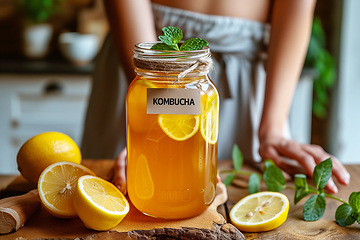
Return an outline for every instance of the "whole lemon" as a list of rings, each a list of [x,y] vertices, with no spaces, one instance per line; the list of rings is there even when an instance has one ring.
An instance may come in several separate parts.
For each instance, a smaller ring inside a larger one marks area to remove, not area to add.
[[[44,169],[53,163],[57,162],[66,161],[75,163],[80,164],[82,159],[80,150],[76,143],[68,136],[62,133],[58,132],[45,132],[37,135],[31,138],[24,143],[20,149],[17,155],[17,161],[18,169],[22,176],[26,179],[32,182],[37,183],[40,175]]]

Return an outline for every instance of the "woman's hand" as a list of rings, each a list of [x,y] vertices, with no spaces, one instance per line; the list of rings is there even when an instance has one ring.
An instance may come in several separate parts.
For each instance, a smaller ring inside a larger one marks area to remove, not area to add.
[[[120,153],[115,160],[114,175],[112,182],[122,193],[126,194],[127,189],[126,180],[126,171],[127,153],[126,148],[124,148]]]
[[[312,176],[315,165],[331,157],[333,166],[332,171],[333,176],[342,184],[346,185],[349,184],[350,179],[350,175],[345,168],[336,157],[332,156],[323,150],[323,148],[317,145],[301,144],[291,140],[285,139],[280,132],[268,132],[260,137],[260,147],[259,152],[262,159],[272,159],[276,165],[285,171],[293,175],[294,174],[299,173],[299,164],[308,176]],[[329,191],[336,194],[338,190],[332,178],[331,177],[326,186]],[[294,165],[294,161],[288,160],[289,159],[297,160],[298,166]]]

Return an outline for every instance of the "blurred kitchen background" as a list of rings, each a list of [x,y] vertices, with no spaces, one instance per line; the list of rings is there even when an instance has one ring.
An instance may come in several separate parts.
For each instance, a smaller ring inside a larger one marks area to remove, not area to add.
[[[0,0],[0,174],[17,174],[16,155],[19,148],[29,138],[43,131],[59,131],[69,135],[81,146],[84,118],[91,87],[91,75],[94,59],[109,29],[101,0]],[[310,45],[304,69],[297,88],[290,115],[290,127],[294,139],[301,142],[318,144],[347,164],[360,163],[357,151],[360,147],[360,129],[359,125],[360,113],[360,75],[360,63],[358,59],[360,55],[360,0],[318,0]],[[39,5],[43,6],[42,11],[37,11]]]

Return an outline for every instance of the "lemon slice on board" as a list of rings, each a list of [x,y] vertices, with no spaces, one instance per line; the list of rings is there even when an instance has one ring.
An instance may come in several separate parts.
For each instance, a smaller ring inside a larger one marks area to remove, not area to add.
[[[202,106],[204,106],[204,110],[201,115],[201,121],[200,130],[203,137],[207,143],[214,144],[216,143],[218,139],[219,123],[218,115],[219,109],[218,99],[217,95],[215,91],[213,91],[208,95],[203,95],[201,99],[202,103]]]
[[[84,223],[85,227],[99,231],[108,230],[118,225],[127,214],[130,208],[127,200],[118,188],[109,182],[101,178],[94,176],[84,176],[79,178],[77,187],[74,196],[74,204],[77,214]]]
[[[200,115],[193,115],[171,114],[159,114],[158,117],[158,121],[159,125],[165,134],[171,138],[177,141],[184,141],[188,139],[194,135],[198,131],[200,123],[199,116]]]
[[[284,194],[276,192],[261,192],[253,194],[247,196],[242,199],[237,203],[235,205],[230,212],[230,217],[231,221],[239,230],[247,232],[255,232],[268,231],[276,228],[280,226],[287,219],[289,208],[289,203],[288,199]]]
[[[73,195],[75,191],[78,180],[81,176],[88,175],[95,175],[91,170],[79,164],[74,163],[70,162],[57,162],[47,167],[41,174],[39,178],[38,185],[38,190],[41,201],[43,205],[48,212],[54,216],[62,218],[72,218],[77,216],[73,203]]]

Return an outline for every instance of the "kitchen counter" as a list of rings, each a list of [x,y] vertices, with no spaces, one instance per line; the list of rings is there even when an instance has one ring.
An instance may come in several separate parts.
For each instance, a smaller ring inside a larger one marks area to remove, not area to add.
[[[93,62],[86,65],[81,66],[77,66],[66,61],[61,59],[57,60],[52,59],[46,60],[32,60],[20,59],[18,60],[11,60],[7,61],[3,60],[0,60],[0,74],[84,74],[86,75],[91,74],[93,67]]]

